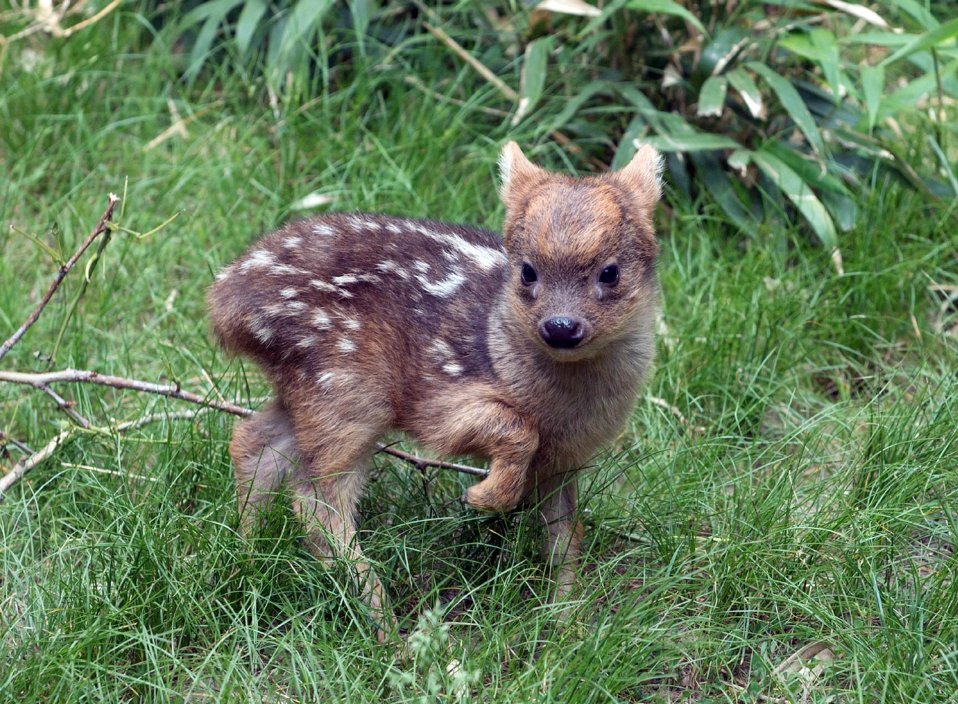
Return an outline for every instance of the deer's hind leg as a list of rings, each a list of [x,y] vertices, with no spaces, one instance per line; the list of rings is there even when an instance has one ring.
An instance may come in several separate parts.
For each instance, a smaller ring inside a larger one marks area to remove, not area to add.
[[[240,422],[235,429],[229,449],[233,461],[241,532],[248,535],[257,525],[264,509],[276,494],[299,461],[293,429],[287,412],[281,402],[277,400],[272,402],[263,410]]]
[[[302,460],[287,481],[293,496],[294,509],[304,523],[308,548],[319,559],[327,563],[342,557],[350,561],[356,573],[360,591],[378,625],[377,634],[380,640],[385,640],[384,628],[392,626],[394,619],[386,607],[382,584],[364,557],[357,539],[356,510],[366,484],[376,439],[389,427],[390,412],[356,391],[310,398],[291,413]]]

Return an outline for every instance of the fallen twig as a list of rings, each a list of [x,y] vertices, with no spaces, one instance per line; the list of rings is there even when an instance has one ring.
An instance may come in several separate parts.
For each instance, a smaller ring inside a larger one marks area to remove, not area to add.
[[[2,501],[5,493],[10,487],[21,479],[24,475],[47,459],[63,444],[72,437],[75,432],[75,428],[70,428],[61,432],[51,440],[40,450],[14,464],[10,471],[0,478],[0,501]]]
[[[111,193],[107,207],[96,226],[91,233],[65,264],[61,266],[46,293],[38,305],[17,331],[0,346],[0,359],[2,359],[36,321],[59,287],[66,276],[75,265],[81,256],[96,239],[107,230],[115,207],[119,199],[116,195]]]
[[[252,414],[252,410],[226,402],[218,402],[188,391],[184,391],[177,385],[163,385],[140,380],[101,374],[93,370],[83,370],[68,369],[51,372],[41,373],[29,373],[0,371],[0,382],[6,382],[33,386],[37,388],[54,383],[88,383],[160,395],[216,409],[239,416],[247,416]]]

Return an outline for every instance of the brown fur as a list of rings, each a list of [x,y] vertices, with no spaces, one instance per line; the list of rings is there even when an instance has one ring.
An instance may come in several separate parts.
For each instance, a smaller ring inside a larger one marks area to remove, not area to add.
[[[511,511],[529,494],[537,496],[546,531],[545,557],[555,566],[560,596],[572,590],[582,530],[576,516],[575,471],[623,428],[654,354],[653,328],[658,296],[655,268],[657,245],[652,229],[652,211],[660,196],[658,155],[647,146],[620,172],[580,179],[548,173],[531,164],[514,143],[507,144],[501,158],[502,196],[507,208],[504,243],[491,233],[461,226],[364,214],[334,214],[289,224],[262,239],[218,277],[207,295],[214,328],[225,347],[256,359],[273,384],[277,398],[269,407],[238,425],[231,443],[243,529],[248,531],[267,497],[285,483],[307,528],[311,550],[323,560],[338,552],[355,560],[371,607],[385,618],[381,585],[365,563],[355,537],[355,512],[377,437],[401,429],[440,454],[473,454],[491,460],[490,476],[467,490],[463,500],[479,510]],[[545,342],[539,324],[553,316],[573,316],[582,323],[582,342],[570,349],[556,349]],[[599,283],[599,273],[613,263],[621,273],[615,285]],[[531,285],[520,280],[524,262],[534,267],[539,278]]]

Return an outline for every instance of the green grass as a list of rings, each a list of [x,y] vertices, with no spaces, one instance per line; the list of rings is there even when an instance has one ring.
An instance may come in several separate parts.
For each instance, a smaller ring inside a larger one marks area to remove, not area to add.
[[[417,648],[407,662],[377,644],[343,567],[325,571],[303,551],[290,513],[278,509],[264,537],[239,538],[227,446],[233,418],[220,415],[156,424],[128,436],[81,435],[19,484],[0,506],[0,699],[19,702],[128,701],[763,701],[947,701],[958,691],[958,593],[954,547],[958,532],[958,360],[955,313],[927,285],[958,284],[955,222],[889,182],[859,196],[863,225],[841,237],[846,276],[837,278],[827,254],[804,235],[769,222],[766,239],[745,239],[711,204],[672,200],[660,217],[665,327],[648,393],[675,405],[690,421],[641,400],[628,430],[580,479],[588,534],[578,609],[570,627],[555,631],[534,516],[479,517],[454,502],[468,480],[432,469],[427,476],[382,456],[362,511],[362,541]],[[405,83],[406,63],[338,72],[312,104],[269,106],[260,88],[224,69],[189,87],[176,78],[182,67],[162,31],[148,44],[134,13],[124,10],[67,42],[20,43],[10,48],[0,75],[0,218],[68,253],[96,222],[110,191],[127,191],[122,226],[145,232],[182,210],[174,223],[145,239],[115,233],[51,363],[47,359],[83,275],[78,268],[39,323],[1,364],[4,369],[85,368],[208,390],[207,373],[228,399],[254,404],[267,390],[253,366],[225,358],[211,342],[202,297],[215,269],[240,253],[255,236],[291,217],[290,204],[314,190],[336,197],[330,209],[366,209],[500,226],[495,179],[496,150],[508,135],[528,145],[539,161],[561,168],[567,159],[553,143],[533,144],[478,107],[503,107],[493,92],[436,46],[422,46],[403,57],[436,90],[469,97],[464,107],[426,98]],[[5,227],[0,235],[0,338],[16,328],[41,295],[56,266],[35,244]],[[66,422],[43,394],[0,384],[0,429],[37,448]],[[88,417],[125,419],[182,405],[138,394],[78,386],[59,388]],[[777,675],[774,669],[798,648],[823,641],[834,656],[814,675]],[[144,150],[171,123],[168,100],[184,117],[207,109],[180,135]],[[31,72],[23,69],[27,49],[39,53]]]

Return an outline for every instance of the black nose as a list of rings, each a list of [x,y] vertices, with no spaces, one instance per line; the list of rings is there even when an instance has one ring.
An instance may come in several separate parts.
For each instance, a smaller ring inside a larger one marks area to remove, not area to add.
[[[579,320],[561,316],[550,318],[541,323],[539,331],[542,338],[550,347],[561,348],[573,348],[581,342],[585,335],[584,324]]]

